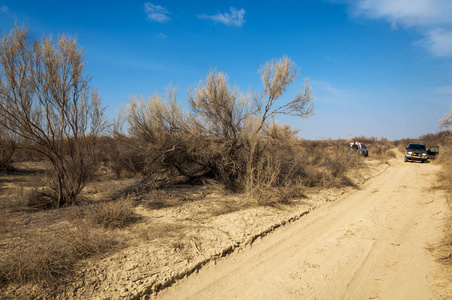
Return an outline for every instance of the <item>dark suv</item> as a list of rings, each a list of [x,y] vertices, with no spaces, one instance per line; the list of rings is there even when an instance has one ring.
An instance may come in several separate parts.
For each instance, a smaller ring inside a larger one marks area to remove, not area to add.
[[[404,160],[406,162],[410,161],[411,160],[421,161],[423,163],[427,161],[428,160],[428,156],[427,152],[426,147],[424,144],[410,143],[406,149]]]

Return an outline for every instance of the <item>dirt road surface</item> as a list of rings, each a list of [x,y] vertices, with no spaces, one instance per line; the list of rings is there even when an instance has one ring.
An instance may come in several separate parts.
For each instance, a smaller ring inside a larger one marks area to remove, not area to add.
[[[452,299],[451,286],[444,277],[444,271],[428,249],[442,238],[443,223],[450,212],[444,196],[441,191],[433,189],[440,166],[434,164],[404,163],[400,159],[380,175],[363,184],[358,190],[340,200],[319,208],[297,221],[288,225],[257,241],[250,247],[205,267],[196,274],[184,279],[157,295],[156,299]]]

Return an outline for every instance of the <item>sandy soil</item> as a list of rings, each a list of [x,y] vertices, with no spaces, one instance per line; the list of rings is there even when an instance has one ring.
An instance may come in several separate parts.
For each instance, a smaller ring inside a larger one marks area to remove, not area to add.
[[[445,278],[445,271],[428,249],[441,239],[446,216],[450,213],[444,196],[441,191],[434,189],[436,176],[441,167],[435,164],[405,163],[399,158],[385,172],[363,184],[360,189],[338,200],[318,208],[297,221],[287,225],[264,238],[256,241],[249,248],[207,265],[196,274],[182,280],[157,295],[156,299],[452,299],[451,284]]]

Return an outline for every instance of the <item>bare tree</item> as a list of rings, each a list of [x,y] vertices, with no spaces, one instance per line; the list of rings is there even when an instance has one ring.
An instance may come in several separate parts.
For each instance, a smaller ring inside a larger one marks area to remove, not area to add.
[[[291,84],[298,74],[296,65],[288,57],[284,57],[281,59],[268,62],[259,70],[264,87],[262,98],[265,103],[265,105],[262,112],[260,125],[257,130],[260,131],[270,117],[280,114],[292,115],[305,118],[310,116],[314,113],[314,108],[312,104],[312,100],[311,87],[307,81],[305,81],[304,89],[299,92],[293,100],[283,105],[276,108],[274,107],[275,103],[285,91],[290,84]]]
[[[6,120],[1,124],[28,142],[31,148],[45,156],[53,167],[51,174],[53,181],[52,187],[56,206],[74,202],[86,183],[94,163],[94,151],[96,136],[104,129],[103,110],[98,92],[89,86],[89,78],[83,75],[85,64],[85,58],[75,39],[62,35],[55,43],[51,37],[32,40],[28,37],[28,29],[16,27],[0,40],[0,120]]]
[[[236,141],[244,125],[244,120],[257,111],[257,107],[254,102],[251,102],[249,95],[240,94],[236,88],[231,89],[228,84],[228,77],[223,73],[212,70],[207,76],[205,81],[195,88],[189,90],[188,100],[194,113],[202,127],[205,134],[221,137],[225,140],[231,140]]]

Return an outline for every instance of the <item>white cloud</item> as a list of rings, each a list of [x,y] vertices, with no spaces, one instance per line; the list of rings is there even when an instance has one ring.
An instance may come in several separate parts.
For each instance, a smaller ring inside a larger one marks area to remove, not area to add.
[[[237,8],[230,7],[230,13],[224,12],[226,13],[218,13],[214,15],[205,15],[207,14],[198,15],[197,17],[201,19],[210,19],[216,22],[221,23],[228,26],[235,26],[239,27],[242,26],[245,21],[244,19],[245,11],[242,7],[240,10],[235,9]]]
[[[452,57],[452,30],[436,29],[428,32],[425,38],[420,41],[420,43],[425,45],[434,55],[442,57]]]
[[[450,23],[452,22],[452,1],[448,0],[358,0],[352,2],[353,10],[354,14],[374,18],[383,18],[396,25],[399,24],[407,26],[420,26]]]
[[[147,2],[144,5],[146,14],[148,19],[156,21],[162,23],[166,22],[170,20],[169,13],[166,9],[161,6],[152,4],[153,3]]]
[[[452,0],[347,0],[352,9],[352,14],[356,17],[362,17],[374,19],[383,19],[390,23],[392,29],[397,29],[401,26],[407,29],[411,28],[415,29],[424,37],[415,44],[423,45],[433,54],[437,56],[452,56]]]
[[[9,8],[5,5],[2,5],[0,8],[0,10],[4,13],[8,13],[9,12]]]

